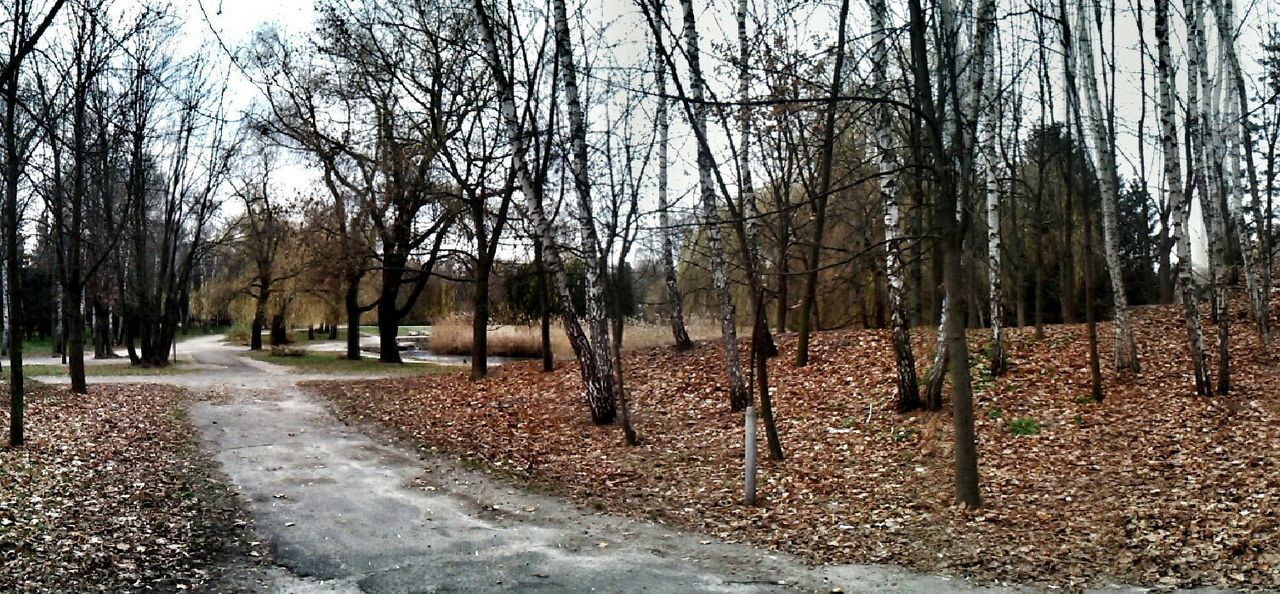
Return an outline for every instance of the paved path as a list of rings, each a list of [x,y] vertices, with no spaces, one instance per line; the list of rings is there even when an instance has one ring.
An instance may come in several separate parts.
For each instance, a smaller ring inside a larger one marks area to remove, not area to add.
[[[181,384],[212,395],[192,405],[188,415],[225,471],[243,495],[260,538],[269,543],[275,567],[238,566],[214,589],[255,592],[476,592],[507,590],[526,592],[831,592],[931,592],[1008,591],[1003,589],[976,589],[962,581],[911,573],[895,567],[848,565],[812,569],[790,556],[722,542],[658,525],[585,510],[560,499],[530,493],[509,483],[438,456],[421,457],[415,449],[379,438],[335,419],[319,399],[296,385],[304,376],[241,356],[239,349],[221,344],[215,337],[186,341],[182,348],[198,362],[217,367],[194,374],[101,379]]]

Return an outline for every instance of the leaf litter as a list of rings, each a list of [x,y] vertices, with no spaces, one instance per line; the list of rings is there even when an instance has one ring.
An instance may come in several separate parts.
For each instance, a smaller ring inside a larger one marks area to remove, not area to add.
[[[26,415],[26,444],[20,448],[0,447],[0,592],[184,591],[210,581],[221,561],[242,548],[245,523],[229,489],[210,459],[200,452],[188,425],[183,421],[180,403],[187,393],[177,388],[152,385],[94,385],[87,396],[29,381]],[[0,424],[8,429],[8,386],[2,386],[4,393]]]
[[[1118,582],[1162,588],[1209,586],[1251,589],[1280,588],[1280,450],[1280,379],[1273,350],[1261,347],[1238,304],[1234,310],[1232,394],[1196,398],[1177,308],[1151,307],[1134,310],[1143,373],[1136,379],[1117,378],[1111,368],[1112,329],[1106,322],[1098,329],[1107,398],[1091,402],[1084,325],[1048,326],[1042,340],[1029,328],[1010,328],[1006,339],[1012,366],[1003,377],[991,378],[980,355],[988,334],[976,329],[969,336],[975,359],[975,408],[984,506],[974,512],[953,504],[949,402],[940,413],[897,414],[893,411],[895,382],[890,333],[876,329],[816,333],[809,367],[793,367],[794,334],[780,337],[781,356],[771,362],[773,393],[786,461],[770,461],[761,436],[760,505],[741,505],[741,414],[729,412],[720,348],[713,342],[681,354],[662,348],[626,354],[627,381],[640,447],[625,446],[618,428],[592,426],[585,411],[577,368],[567,361],[544,375],[537,363],[506,364],[478,383],[460,373],[364,382],[324,382],[309,384],[329,398],[344,419],[377,421],[425,446],[455,454],[593,506],[799,555],[814,563],[890,563],[987,582],[1007,582],[1078,590]],[[920,362],[929,362],[936,336],[917,329],[914,348]],[[1041,429],[1034,435],[1016,435],[1007,428],[1010,419],[1034,419]]]

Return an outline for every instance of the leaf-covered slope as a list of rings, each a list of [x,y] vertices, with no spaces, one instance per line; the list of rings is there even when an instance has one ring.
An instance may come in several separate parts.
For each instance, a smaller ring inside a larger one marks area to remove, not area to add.
[[[783,337],[771,370],[786,462],[763,462],[759,507],[741,506],[741,417],[729,411],[720,354],[712,343],[685,354],[659,349],[628,354],[626,367],[635,422],[644,444],[628,449],[616,427],[592,427],[580,398],[579,376],[569,363],[545,375],[534,364],[505,366],[487,380],[473,384],[460,374],[319,386],[348,417],[376,420],[430,446],[465,456],[614,511],[655,518],[732,540],[752,542],[802,555],[816,562],[887,562],[972,577],[1078,588],[1113,581],[1166,586],[1208,584],[1264,588],[1280,587],[1280,469],[1272,462],[1280,456],[1280,381],[1271,352],[1264,352],[1241,319],[1233,338],[1235,393],[1211,399],[1194,397],[1182,329],[1174,308],[1138,309],[1135,320],[1144,371],[1137,381],[1125,384],[1106,371],[1106,401],[1089,401],[1086,336],[1083,326],[1049,326],[1046,338],[1036,341],[1030,328],[1012,328],[1007,339],[1012,368],[1003,378],[989,378],[980,358],[975,361],[980,465],[985,507],[974,513],[952,507],[951,422],[949,413],[895,414],[891,337],[884,331],[842,331],[817,334],[810,366],[796,370],[789,363],[793,337]],[[1101,327],[1103,362],[1110,361],[1111,328]],[[917,355],[933,345],[933,336],[917,331]],[[971,344],[979,354],[987,334],[974,330]],[[1012,423],[1032,435],[1014,435]]]

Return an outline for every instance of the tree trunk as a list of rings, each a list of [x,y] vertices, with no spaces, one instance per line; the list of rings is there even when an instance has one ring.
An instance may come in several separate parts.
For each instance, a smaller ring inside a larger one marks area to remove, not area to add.
[[[566,112],[568,116],[572,158],[568,161],[578,202],[577,214],[586,274],[586,325],[590,340],[582,345],[591,353],[599,380],[606,390],[599,395],[609,402],[598,402],[595,407],[603,411],[607,409],[610,423],[616,413],[616,394],[611,390],[612,360],[610,355],[606,297],[604,291],[606,265],[596,232],[589,183],[585,114],[579,95],[576,63],[574,57],[564,0],[552,0],[552,6],[560,81],[564,92]]]
[[[1196,191],[1200,197],[1201,210],[1207,238],[1207,273],[1211,293],[1210,308],[1218,330],[1218,391],[1224,394],[1230,387],[1229,318],[1227,307],[1225,285],[1225,219],[1218,196],[1209,189],[1220,190],[1218,180],[1212,175],[1218,153],[1217,137],[1211,117],[1209,91],[1208,57],[1203,22],[1204,0],[1183,0],[1188,30],[1188,73],[1190,81],[1187,102],[1189,138]]]
[[[254,313],[250,331],[250,351],[261,351],[263,347],[262,338],[262,333],[265,328],[266,322],[266,298],[265,294],[261,293],[257,296]],[[144,356],[150,349],[146,347],[144,341]]]
[[[666,65],[664,59],[658,59],[656,66],[656,85],[660,94],[656,115],[658,130],[658,172],[657,189],[658,209],[661,243],[661,253],[668,303],[668,314],[676,350],[681,351],[691,349],[693,345],[685,324],[683,310],[683,296],[678,284],[678,277],[674,254],[673,236],[675,232],[671,227],[670,208],[668,197],[668,170],[669,126],[666,79]]]
[[[359,274],[348,277],[344,300],[347,323],[345,359],[358,362],[362,357],[360,346],[360,322],[363,311],[359,303],[359,296],[360,282],[363,274]]]
[[[996,127],[1003,112],[999,109],[998,85],[994,56],[988,55],[984,60],[984,97],[987,107],[975,114],[979,121],[981,152],[985,172],[986,192],[987,237],[988,241],[987,262],[991,334],[990,367],[992,375],[999,376],[1007,370],[1007,360],[1004,344],[1003,320],[1004,316],[1002,281],[1002,259],[1000,193],[998,171]],[[995,2],[985,1],[980,6],[979,22],[986,22],[995,19]]]
[[[551,339],[551,302],[547,282],[547,271],[543,260],[541,243],[535,241],[535,262],[538,275],[538,285],[540,341],[543,372],[551,372],[554,367],[554,358]]]
[[[481,0],[474,0],[473,6],[482,35],[488,64],[497,86],[501,113],[506,130],[516,176],[526,201],[522,204],[516,203],[521,216],[528,222],[543,250],[543,256],[553,277],[560,302],[565,330],[577,358],[586,393],[586,399],[594,424],[612,423],[616,415],[616,399],[614,394],[611,374],[598,364],[597,353],[588,340],[578,320],[569,289],[567,274],[563,262],[555,249],[554,236],[541,204],[541,192],[533,180],[528,164],[521,123],[516,111],[513,86],[503,70],[503,62],[499,54],[494,27]],[[557,27],[567,28],[567,19],[564,15],[563,1],[557,1]],[[608,343],[599,346],[608,350]]]
[[[8,350],[10,373],[8,385],[10,405],[9,424],[9,444],[12,448],[24,445],[24,414],[25,410],[24,391],[22,322],[22,280],[21,231],[18,196],[18,180],[21,173],[16,135],[18,100],[18,61],[9,65],[13,70],[6,79],[0,80],[3,89],[5,105],[3,136],[5,156],[5,179],[3,213],[4,219],[5,269],[8,273],[4,287],[7,307],[8,339]]]
[[[1235,24],[1231,0],[1211,0],[1216,18],[1219,42],[1227,62],[1229,81],[1229,96],[1235,100],[1228,126],[1231,136],[1232,180],[1238,180],[1238,150],[1244,150],[1253,214],[1259,228],[1259,242],[1262,264],[1262,274],[1260,279],[1253,256],[1253,247],[1249,244],[1238,190],[1232,193],[1232,217],[1237,229],[1257,331],[1263,344],[1269,344],[1270,332],[1270,285],[1271,269],[1267,264],[1271,252],[1269,236],[1264,221],[1270,221],[1269,214],[1262,213],[1257,170],[1254,158],[1253,126],[1250,122],[1247,90],[1234,40]],[[1274,174],[1273,168],[1267,168],[1270,175]],[[1239,141],[1243,133],[1243,144]]]
[[[1186,225],[1190,202],[1184,192],[1175,124],[1174,92],[1175,88],[1172,69],[1171,46],[1168,20],[1170,0],[1155,0],[1155,30],[1158,48],[1157,68],[1162,144],[1166,185],[1170,194],[1168,203],[1173,221],[1170,238],[1177,247],[1176,281],[1184,309],[1184,319],[1193,366],[1196,393],[1205,396],[1212,395],[1212,387],[1199,316],[1195,287],[1192,278],[1190,240]]]
[[[488,369],[487,362],[487,332],[490,313],[489,292],[490,263],[486,256],[488,251],[487,246],[477,246],[478,255],[476,262],[473,301],[471,366],[470,379],[474,381],[486,377]]]
[[[1082,81],[1088,106],[1090,127],[1096,156],[1097,173],[1101,188],[1101,206],[1104,252],[1112,290],[1116,339],[1115,350],[1115,366],[1118,372],[1136,374],[1140,370],[1120,258],[1117,204],[1118,200],[1118,177],[1115,161],[1114,145],[1107,130],[1097,86],[1092,42],[1085,16],[1085,7],[1081,3],[1077,8],[1077,32],[1080,48],[1078,55]],[[1074,95],[1076,91],[1073,87],[1067,90]],[[1090,253],[1086,247],[1086,258]]]
[[[813,228],[802,297],[796,351],[796,366],[804,366],[808,363],[811,326],[814,322],[826,213],[826,206],[832,187],[834,148],[836,133],[836,97],[840,96],[843,86],[846,34],[849,5],[848,0],[841,0],[837,25],[837,42],[829,96],[832,100],[827,103],[825,110],[825,123],[817,195],[813,197],[812,222]]]
[[[877,106],[877,150],[879,154],[880,190],[885,209],[884,219],[887,285],[897,377],[897,411],[907,412],[921,407],[921,403],[914,355],[911,344],[910,323],[905,303],[903,246],[900,237],[904,220],[901,216],[898,200],[898,177],[893,145],[892,124],[892,108],[887,102]],[[885,0],[873,0],[871,8],[872,13],[874,86],[881,96],[889,98],[886,73],[888,61],[887,20],[887,8]]]
[[[731,407],[732,411],[742,411],[750,403],[737,343],[736,314],[732,293],[728,280],[720,227],[721,223],[712,171],[713,164],[710,149],[705,143],[699,141],[697,157],[702,216],[709,248],[713,287],[720,300],[720,318]],[[701,71],[699,41],[692,0],[681,0],[684,19],[684,32],[691,79],[690,88],[695,105],[692,125],[697,136],[705,137],[707,129],[704,96],[705,82]]]

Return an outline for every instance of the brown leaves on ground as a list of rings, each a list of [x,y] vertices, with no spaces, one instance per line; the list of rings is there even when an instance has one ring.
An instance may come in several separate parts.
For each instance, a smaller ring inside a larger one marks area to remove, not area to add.
[[[1105,402],[1091,402],[1084,326],[1052,326],[1039,341],[1029,327],[1009,331],[1010,372],[991,379],[980,354],[988,334],[974,330],[976,410],[984,507],[973,513],[953,505],[950,413],[895,414],[892,407],[895,387],[890,334],[881,330],[818,333],[812,344],[812,364],[799,370],[791,365],[794,335],[781,338],[782,355],[770,364],[779,426],[788,457],[784,462],[763,462],[759,506],[746,508],[741,502],[741,415],[729,412],[720,349],[711,343],[685,354],[658,349],[627,355],[626,367],[635,423],[644,444],[625,447],[619,429],[590,425],[575,365],[563,363],[546,375],[534,364],[505,365],[488,380],[472,384],[461,374],[371,382],[318,384],[348,417],[371,419],[393,427],[421,443],[475,459],[609,510],[662,520],[734,541],[744,541],[788,551],[820,563],[881,562],[990,580],[1080,588],[1115,581],[1166,587],[1208,585],[1250,588],[1280,588],[1280,469],[1273,462],[1280,454],[1280,379],[1272,352],[1263,350],[1243,317],[1233,326],[1233,392],[1229,397],[1194,397],[1183,326],[1175,308],[1140,308],[1135,320],[1143,368],[1138,380],[1119,380],[1111,370],[1112,329],[1104,323],[1099,330],[1106,385]],[[916,354],[923,363],[935,342],[931,333],[916,332]],[[1040,426],[1039,434],[1014,436],[1009,423],[1030,418]]]
[[[236,511],[232,500],[192,441],[190,428],[180,419],[181,390],[157,386],[100,385],[91,387],[89,395],[76,395],[62,388],[41,387],[28,396],[26,421],[27,444],[19,448],[0,447],[0,591],[175,591],[205,580],[208,564],[235,542]],[[8,397],[0,414],[0,426],[8,430]]]

